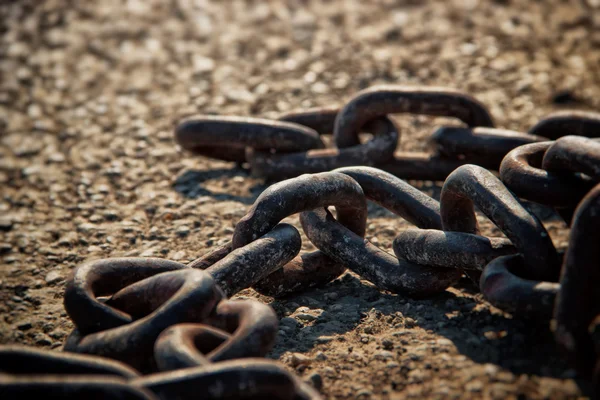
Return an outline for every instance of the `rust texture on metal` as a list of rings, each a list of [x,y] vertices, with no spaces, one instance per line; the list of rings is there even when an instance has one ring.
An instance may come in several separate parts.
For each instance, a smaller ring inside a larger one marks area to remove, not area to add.
[[[334,172],[315,174],[307,174],[272,185],[261,194],[248,212],[237,224],[233,234],[232,245],[234,249],[248,244],[272,229],[282,219],[296,213],[321,207],[335,206],[339,221],[360,237],[364,237],[366,227],[367,209],[365,196],[359,184],[346,175]],[[280,296],[330,281],[338,276],[346,269],[342,266],[336,266],[316,275],[312,274],[317,266],[327,265],[326,255],[319,252],[311,257],[297,258],[291,263],[283,267],[277,275],[270,278],[269,285],[268,295],[276,295]],[[265,288],[259,283],[255,288]],[[316,264],[311,266],[308,262]]]
[[[513,194],[505,187],[503,183],[490,172],[478,166],[466,165],[458,168],[450,174],[444,183],[441,194],[441,216],[444,230],[479,234],[479,229],[474,208],[475,204],[511,241],[525,259],[524,269],[522,273],[524,277],[539,280],[553,280],[558,276],[560,268],[560,260],[548,232],[536,216],[527,211]]]
[[[399,132],[393,121],[386,117],[381,117],[368,122],[361,130],[373,134],[373,138],[366,143],[344,148],[317,149],[301,152],[277,154],[272,154],[264,151],[250,150],[247,158],[253,174],[268,179],[279,179],[293,177],[305,173],[314,173],[331,170],[340,167],[358,165],[374,165],[391,160],[396,149],[399,137]],[[320,128],[328,128],[335,122],[335,115],[329,115],[332,121],[320,121],[323,117],[310,120],[307,115],[303,114],[303,118],[295,118],[315,125],[319,122]],[[330,131],[318,133],[332,133]],[[319,113],[318,109],[315,113]]]
[[[557,174],[542,169],[542,162],[546,152],[554,142],[549,141],[525,145],[517,148],[508,153],[502,161],[499,172],[503,183],[514,193],[521,198],[555,207],[574,207],[581,199],[593,186],[593,181],[573,174]]]
[[[336,119],[334,134],[335,143],[340,148],[350,147],[359,143],[358,135],[362,126],[373,119],[391,114],[407,113],[434,116],[455,117],[471,127],[493,127],[493,121],[491,116],[484,105],[474,98],[465,93],[453,89],[434,87],[420,87],[384,85],[368,88],[358,93],[342,108]]]
[[[154,369],[153,345],[161,332],[172,325],[179,323],[202,321],[206,319],[218,302],[224,297],[223,293],[215,284],[210,275],[200,270],[186,269],[178,271],[166,272],[149,277],[134,283],[113,294],[105,305],[130,316],[132,322],[116,327],[82,335],[77,329],[70,335],[65,344],[65,350],[74,352],[99,355],[125,362],[139,370],[146,371]],[[79,320],[74,319],[75,326],[79,327]]]
[[[184,120],[178,126],[175,133],[176,142],[184,148],[191,151],[209,156],[221,158],[231,161],[245,161],[245,147],[249,146],[257,149],[287,151],[298,151],[319,148],[324,146],[317,132],[304,126],[292,123],[265,119],[227,116],[198,116]],[[228,148],[238,149],[232,154]],[[233,158],[229,153],[237,156]]]
[[[182,122],[176,129],[176,140],[186,151],[250,165],[254,174],[271,179],[291,178],[268,186],[236,225],[231,239],[188,264],[157,258],[116,258],[86,261],[75,269],[65,285],[64,307],[75,327],[59,353],[14,346],[0,346],[0,393],[48,398],[193,399],[200,394],[207,399],[320,399],[320,394],[276,362],[265,359],[276,340],[279,319],[271,307],[254,300],[234,300],[229,297],[249,287],[263,295],[281,297],[331,282],[348,268],[380,289],[415,298],[434,296],[456,283],[464,274],[476,282],[484,300],[517,318],[532,318],[549,323],[559,348],[580,373],[600,388],[600,291],[596,289],[600,276],[600,140],[600,113],[566,112],[551,114],[525,133],[496,129],[486,106],[465,93],[452,89],[397,86],[376,86],[359,92],[344,105],[287,113],[278,120],[200,115]],[[456,118],[466,126],[444,126],[433,134],[434,154],[395,152],[400,134],[390,115],[405,113]],[[396,234],[391,255],[365,239],[369,200],[417,226]],[[521,203],[521,199],[552,207],[572,226],[567,249],[558,253],[544,224]],[[439,202],[401,179],[443,180]],[[475,207],[498,227],[506,237],[481,237]],[[297,213],[304,233],[318,251],[300,254],[302,240],[298,229],[280,221]],[[326,149],[320,135],[332,134],[336,147]],[[372,139],[361,144],[360,133],[373,133]],[[490,170],[499,170],[499,179]]]
[[[592,350],[593,344],[589,329],[590,325],[595,318],[600,315],[600,291],[598,291],[598,282],[600,278],[600,229],[600,185],[596,185],[583,199],[577,208],[574,218],[568,247],[564,259],[560,281],[561,287],[556,304],[554,315],[553,328],[555,337],[560,347],[579,370],[587,374],[591,371],[598,360],[600,353]]]
[[[555,140],[563,136],[569,135],[573,135],[589,137],[600,137],[600,113],[584,111],[578,111],[568,110],[566,111],[557,111],[546,116],[540,120],[530,129],[528,133],[534,135],[542,136],[551,140]]]
[[[417,264],[440,267],[482,270],[489,262],[498,257],[516,253],[516,249],[510,240],[503,238],[490,238],[473,234],[432,229],[408,229],[398,234],[393,242],[394,252],[398,257]]]
[[[476,159],[487,160],[488,165],[498,167],[505,155],[513,149],[523,145],[547,140],[546,138],[525,133],[501,129],[485,127],[472,128],[455,126],[445,126],[438,129],[432,134],[431,139],[435,146],[438,153],[448,157],[457,158],[463,158],[469,160]]]
[[[315,246],[352,270],[372,282],[380,288],[417,297],[427,296],[445,289],[461,276],[461,270],[443,269],[420,266],[400,260],[378,248],[336,221],[330,213],[324,209],[301,212],[301,223],[307,236]],[[335,172],[347,175],[359,183],[367,199],[374,201],[419,227],[429,228],[434,227],[441,228],[441,221],[439,213],[439,203],[402,180],[382,171],[366,167],[352,167],[335,170]]]
[[[290,178],[306,173],[317,173],[348,166],[374,166],[404,179],[443,180],[458,166],[468,163],[496,170],[505,154],[518,146],[548,139],[537,135],[494,128],[491,114],[483,104],[473,97],[459,90],[440,87],[381,85],[368,88],[358,93],[341,106],[327,106],[289,112],[274,120],[228,116],[199,116],[183,120],[175,130],[176,141],[186,150],[200,155],[240,163],[248,162],[252,175],[270,181]],[[397,151],[400,133],[390,115],[403,113],[454,118],[467,126],[442,126],[429,139],[435,145],[433,154]],[[333,134],[334,147],[326,149],[317,135]],[[374,137],[362,144],[360,139],[360,133],[371,133]]]
[[[480,279],[480,289],[487,301],[505,311],[521,317],[535,317],[546,321],[551,317],[554,303],[560,287],[559,283],[547,282],[522,278],[522,273],[525,268],[525,259],[519,255],[509,255],[496,258],[485,267]]]
[[[564,174],[569,172],[582,173],[596,180],[600,179],[600,142],[585,137],[577,136],[565,136],[556,140],[545,153],[542,163],[542,168],[551,172],[556,172]]]

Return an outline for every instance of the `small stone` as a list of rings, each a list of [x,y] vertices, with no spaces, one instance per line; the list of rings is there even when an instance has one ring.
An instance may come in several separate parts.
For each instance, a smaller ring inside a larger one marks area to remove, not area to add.
[[[24,331],[28,330],[32,328],[32,323],[30,322],[24,322],[19,324],[18,323],[17,327],[19,330]]]
[[[175,232],[179,237],[183,237],[187,236],[190,232],[190,228],[188,226],[182,225],[177,228]]]
[[[383,351],[376,352],[373,356],[374,359],[379,360],[383,360],[392,359],[393,357],[393,353],[389,351],[385,350],[381,350]]]
[[[9,231],[11,230],[13,226],[13,222],[9,219],[4,217],[0,217],[0,231]]]
[[[358,399],[366,399],[371,397],[373,393],[370,390],[366,389],[360,389],[356,394],[355,398]]]
[[[412,318],[408,317],[405,320],[405,326],[409,328],[414,327],[416,325],[416,321]]]
[[[39,337],[36,341],[36,345],[43,346],[50,346],[52,343],[52,341],[48,338],[44,336],[45,337]]]
[[[0,243],[0,254],[6,254],[10,252],[12,250],[12,246],[8,243]]]
[[[319,361],[323,361],[327,360],[327,356],[323,352],[319,351],[320,352],[317,352],[315,356],[315,360]]]
[[[387,350],[391,350],[394,346],[394,342],[390,339],[388,338],[384,338],[381,343],[383,348]]]
[[[47,284],[53,284],[63,280],[63,278],[58,271],[50,271],[46,276],[45,280]]]
[[[290,328],[297,328],[301,326],[301,325],[296,319],[289,317],[285,317],[280,320],[280,325]]]
[[[301,313],[296,315],[296,318],[300,320],[308,322],[313,321],[317,319],[317,317],[307,313]]]
[[[315,372],[316,373],[312,373],[308,378],[308,381],[315,389],[320,390],[323,386],[323,380],[320,374]]]
[[[335,339],[335,337],[333,336],[321,336],[316,339],[316,341],[317,343],[322,344],[328,343]]]
[[[301,365],[308,365],[311,363],[311,359],[308,357],[302,354],[298,353],[293,353],[290,360],[293,367],[297,367]]]

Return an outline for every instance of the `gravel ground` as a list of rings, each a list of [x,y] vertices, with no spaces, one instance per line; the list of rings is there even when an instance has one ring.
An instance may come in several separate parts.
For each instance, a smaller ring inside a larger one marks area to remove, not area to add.
[[[600,110],[600,1],[445,1],[383,0],[366,2],[322,1],[101,1],[33,1],[3,2],[0,6],[0,181],[3,189],[0,204],[0,343],[21,343],[44,348],[59,348],[72,327],[61,305],[65,279],[75,266],[90,258],[125,256],[158,256],[187,263],[230,238],[235,225],[267,184],[230,163],[194,157],[178,148],[173,139],[173,127],[181,118],[197,113],[270,117],[294,109],[342,103],[358,90],[379,83],[448,86],[468,91],[489,107],[499,127],[526,131],[538,118],[558,108]],[[331,284],[284,300],[261,297],[249,288],[238,296],[257,297],[273,306],[282,320],[278,342],[271,356],[319,387],[326,398],[353,399],[382,398],[581,398],[588,389],[557,355],[547,324],[507,315],[488,305],[467,280],[431,299],[417,301],[380,291],[351,272]],[[367,238],[390,252],[393,237],[409,225],[385,210],[371,206]],[[439,119],[399,115],[403,150],[426,150],[426,139]],[[557,246],[565,247],[568,233],[563,222],[547,216],[544,222]],[[413,182],[428,193],[438,196],[439,183]],[[499,231],[481,217],[484,234],[499,236]],[[297,216],[285,220],[299,226]],[[306,239],[303,249],[314,248]]]

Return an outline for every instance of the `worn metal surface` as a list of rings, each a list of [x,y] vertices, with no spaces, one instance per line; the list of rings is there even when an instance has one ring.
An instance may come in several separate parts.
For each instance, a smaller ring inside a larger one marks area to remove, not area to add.
[[[556,280],[560,270],[560,260],[550,237],[541,222],[524,208],[516,197],[505,187],[503,183],[490,172],[478,166],[472,165],[466,165],[458,168],[449,176],[444,183],[441,194],[441,216],[444,230],[480,234],[474,209],[474,205],[492,221],[511,241],[525,259],[525,266],[522,276],[530,279],[551,281]]]
[[[205,267],[205,271],[212,276],[228,298],[241,290],[252,286],[274,272],[280,269],[297,256],[301,247],[301,240],[300,235],[296,228],[288,224],[280,223],[267,233],[256,240],[232,251],[225,255],[225,249],[220,254],[224,256],[221,260],[215,260],[217,255],[212,252],[208,258],[202,258],[187,265],[193,268],[200,266]],[[206,268],[206,264],[209,259],[215,263]]]
[[[596,137],[600,136],[600,113],[574,110],[554,112],[544,117],[540,120],[529,130],[529,134],[541,136],[554,140],[566,135],[575,135],[589,137]]]
[[[185,149],[208,156],[224,159],[230,161],[245,161],[245,156],[242,150],[249,146],[258,149],[280,151],[299,151],[325,147],[317,132],[307,127],[292,123],[256,118],[250,118],[227,116],[197,116],[183,121],[176,127],[175,136],[177,143]],[[232,148],[233,152],[227,149]]]
[[[116,399],[142,399],[147,400],[156,398],[152,393],[145,389],[131,387],[126,381],[140,376],[138,372],[128,366],[117,361],[94,356],[44,350],[18,345],[5,345],[0,347],[0,394],[3,399],[32,398],[57,399],[105,398]]]
[[[385,116],[389,114],[408,113],[424,115],[454,117],[459,119],[471,127],[483,126],[493,127],[493,119],[483,104],[474,98],[462,92],[446,88],[432,87],[419,87],[387,85],[374,86],[359,92],[342,108],[337,117],[334,132],[335,143],[339,149],[360,144],[358,136],[361,128],[368,122],[376,118]]]
[[[52,352],[19,345],[6,345],[0,347],[0,373],[19,375],[26,374],[34,374],[39,375],[51,373],[56,374],[83,375],[110,375],[125,378],[137,377],[139,373],[130,367],[117,361],[83,354],[78,354],[54,351]]]
[[[568,247],[564,259],[560,281],[561,287],[554,312],[553,330],[557,342],[573,364],[586,376],[590,374],[598,360],[599,354],[593,350],[593,343],[588,329],[593,320],[600,314],[600,292],[598,288],[598,281],[600,277],[600,248],[599,244],[600,234],[600,185],[598,185],[586,195],[577,208],[574,218]]]
[[[429,295],[443,290],[462,275],[459,270],[443,270],[427,267],[422,267],[399,260],[383,251],[341,225],[326,210],[313,210],[301,213],[301,223],[308,238],[321,250],[372,282],[380,288],[399,293],[405,293],[416,297]],[[400,179],[377,169],[366,167],[348,167],[333,171],[347,175],[359,183],[366,197],[420,227],[431,228],[441,228],[441,222],[438,202]]]
[[[429,296],[444,290],[459,279],[462,271],[445,268],[426,267],[400,260],[360,237],[336,221],[330,213],[324,209],[320,209],[301,213],[301,222],[306,235],[316,247],[382,289],[411,296],[416,298]]]
[[[79,332],[83,335],[120,326],[132,322],[132,317],[98,300],[97,297],[111,295],[131,284],[162,272],[173,271],[187,268],[184,264],[157,258],[131,258],[116,258],[96,260],[85,263],[75,269],[72,276],[67,282],[63,301],[65,309],[70,318],[75,321]]]
[[[548,140],[542,137],[524,133],[502,129],[483,127],[470,128],[455,126],[443,126],[435,131],[431,137],[431,141],[433,142],[438,153],[448,157],[456,158],[460,158],[470,163],[470,159],[487,159],[489,164],[488,168],[497,169],[505,155],[515,148],[526,144]]]
[[[384,171],[375,168],[365,167],[346,167],[331,171],[347,175],[356,181],[361,187],[367,199],[389,210],[415,225],[422,228],[441,229],[441,219],[439,209],[439,202],[402,180]]]
[[[560,283],[550,282],[521,278],[526,270],[526,262],[521,255],[510,255],[496,258],[489,263],[484,269],[480,279],[480,289],[486,300],[495,306],[516,316],[524,318],[533,317],[546,321],[551,318],[556,297],[560,289]]]
[[[216,400],[229,399],[298,399],[315,400],[321,398],[313,389],[304,384],[274,361],[250,358],[242,360],[233,360],[177,371],[157,373],[131,380],[131,384],[135,387],[146,388],[157,394],[160,399],[196,399],[201,394],[203,399],[212,399]]]
[[[593,186],[593,181],[573,174],[558,174],[542,169],[542,161],[546,152],[554,142],[547,141],[518,147],[507,154],[501,163],[499,172],[503,183],[513,192],[521,198],[556,207],[574,207]]]
[[[544,156],[542,163],[542,168],[551,172],[556,172],[564,174],[570,172],[579,173],[583,173],[597,181],[600,180],[600,143],[599,141],[580,136],[566,136],[558,139],[549,147]]]
[[[233,234],[232,245],[233,249],[246,245],[270,230],[280,221],[287,216],[306,210],[310,210],[320,207],[335,206],[339,221],[361,237],[365,234],[367,212],[365,196],[360,186],[351,178],[343,174],[332,172],[313,174],[307,174],[272,185],[261,194],[248,212],[237,224]],[[283,271],[270,278],[269,285],[277,289],[268,293],[283,295],[295,291],[327,282],[339,275],[346,268],[340,267],[330,268],[327,272],[316,276],[312,274],[316,266],[327,264],[322,258],[327,256],[318,252],[316,256],[300,259],[296,258],[296,262],[282,267]],[[307,261],[315,261],[314,267],[306,265]],[[259,288],[265,286],[258,284]]]
[[[202,271],[189,269],[179,271],[165,272],[131,284],[113,295],[105,304],[131,317],[132,321],[124,325],[87,334],[80,333],[78,329],[80,323],[79,319],[73,319],[76,329],[68,338],[64,346],[66,351],[98,355],[122,361],[143,372],[155,370],[153,352],[154,344],[161,332],[174,324],[188,322],[200,322],[207,318],[219,301],[223,298],[223,294],[209,275]]]
[[[445,232],[441,230],[429,229],[408,229],[398,234],[393,243],[394,252],[398,257],[417,264],[439,267],[481,270],[492,260],[498,257],[518,252],[510,240],[503,238],[492,238],[461,232]]]
[[[381,117],[368,122],[361,130],[373,134],[373,138],[366,143],[344,148],[339,148],[318,149],[301,152],[281,154],[272,154],[263,151],[251,150],[246,154],[253,174],[268,179],[282,179],[297,176],[303,173],[313,173],[327,171],[340,167],[356,165],[374,165],[391,160],[397,146],[399,135],[398,129],[388,117]],[[334,123],[336,114],[329,114],[330,109],[325,109],[325,113],[331,120],[326,122],[318,109],[314,112],[320,115],[311,119],[307,113],[296,116],[296,120],[304,120],[308,123],[312,123],[320,128],[328,128]],[[321,131],[318,133],[331,133],[331,131]]]
[[[124,380],[120,378],[108,376],[57,375],[52,374],[42,375],[31,375],[19,376],[0,374],[0,393],[3,399],[25,399],[29,398],[42,399],[70,399],[74,400],[87,399],[147,400],[155,400],[159,399],[150,391],[142,387],[134,387]]]
[[[206,364],[213,362],[242,358],[255,357],[264,357],[270,350],[275,342],[278,326],[278,319],[271,307],[255,301],[234,301],[228,300],[220,302],[214,313],[202,324],[177,324],[163,331],[155,343],[154,354],[159,369],[165,371]]]

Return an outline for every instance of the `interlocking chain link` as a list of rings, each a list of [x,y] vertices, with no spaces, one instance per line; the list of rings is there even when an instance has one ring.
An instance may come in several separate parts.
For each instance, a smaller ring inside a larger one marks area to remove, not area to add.
[[[214,116],[192,117],[176,128],[176,141],[186,150],[200,155],[249,164],[254,174],[269,179],[285,179],[267,188],[238,222],[230,241],[186,265],[158,258],[115,258],[85,262],[75,270],[65,290],[64,306],[75,327],[61,352],[44,352],[16,346],[0,346],[0,392],[56,397],[107,396],[137,399],[195,398],[200,391],[205,398],[248,398],[317,399],[320,395],[274,361],[263,359],[275,343],[278,321],[273,309],[257,301],[227,299],[250,286],[263,295],[280,297],[335,280],[348,268],[380,289],[415,298],[434,296],[456,283],[464,273],[472,279],[488,302],[515,317],[535,318],[548,323],[559,347],[575,368],[600,388],[600,292],[595,288],[600,278],[600,140],[600,113],[566,112],[550,114],[524,133],[496,129],[486,106],[463,92],[442,88],[379,86],[360,91],[342,107],[327,107],[285,114],[278,120]],[[434,154],[395,152],[401,133],[390,115],[403,113],[457,118],[464,126],[441,126],[432,136]],[[365,239],[368,200],[378,204],[416,226],[395,236],[392,256]],[[543,223],[523,204],[523,199],[553,208],[571,227],[568,248],[557,251]],[[443,180],[439,202],[401,179]],[[302,230],[319,251],[301,254],[301,238],[297,229],[281,220],[298,213]],[[475,207],[495,224],[505,237],[484,237],[479,230]],[[320,136],[332,133],[336,148],[326,148]],[[361,144],[360,133],[372,133],[372,139]]]

